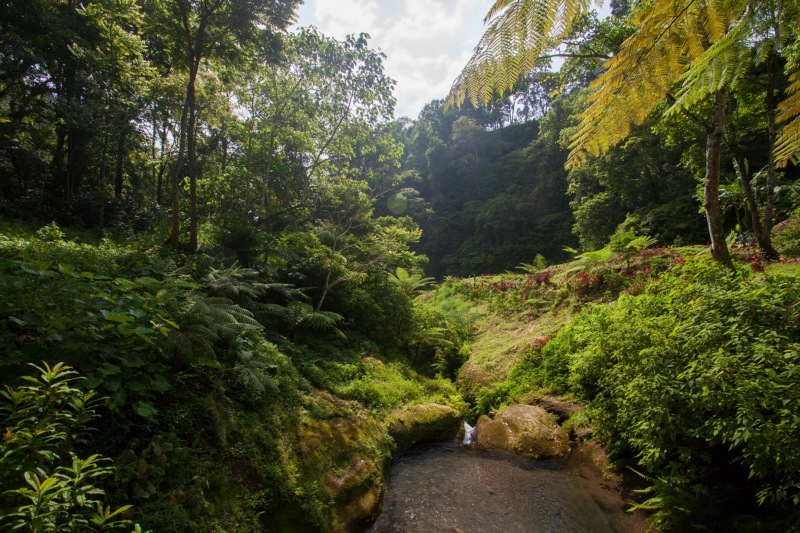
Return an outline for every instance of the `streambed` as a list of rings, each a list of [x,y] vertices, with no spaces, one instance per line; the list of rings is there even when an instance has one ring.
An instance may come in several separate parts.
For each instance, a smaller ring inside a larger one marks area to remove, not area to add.
[[[441,443],[418,447],[396,460],[392,468],[382,513],[368,533],[492,532],[557,533],[575,532],[586,533],[625,533],[643,530],[643,522],[625,513],[620,499],[601,486],[602,478],[593,479],[585,474],[581,466],[560,461],[533,461],[495,450],[482,450],[473,446],[462,446],[457,443]]]

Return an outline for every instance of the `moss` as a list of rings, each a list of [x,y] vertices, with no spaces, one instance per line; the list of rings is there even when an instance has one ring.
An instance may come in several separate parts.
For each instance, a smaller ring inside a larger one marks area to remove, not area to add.
[[[384,470],[390,456],[391,443],[385,426],[358,403],[343,400],[323,391],[317,391],[306,401],[310,410],[293,431],[282,438],[282,459],[288,476],[294,483],[293,495],[305,512],[305,521],[324,531],[350,531],[374,517],[378,511],[384,483]],[[295,513],[290,507],[287,512]]]
[[[524,405],[512,405],[501,410],[495,419],[491,419],[485,415],[481,416],[476,424],[477,430],[477,445],[486,448],[498,448],[534,459],[540,459],[565,456],[569,451],[568,438],[563,429],[558,425],[550,414],[540,407]]]
[[[388,420],[389,432],[396,444],[398,453],[404,451],[416,443],[430,441],[442,440],[455,437],[460,427],[461,414],[451,407],[437,404],[421,404],[391,413]]]

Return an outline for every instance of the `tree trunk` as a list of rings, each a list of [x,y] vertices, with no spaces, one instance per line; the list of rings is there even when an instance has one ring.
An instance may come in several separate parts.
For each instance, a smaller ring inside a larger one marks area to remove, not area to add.
[[[160,135],[160,142],[159,165],[157,176],[157,186],[156,197],[158,206],[162,206],[164,201],[163,178],[168,166],[167,150],[168,140],[167,133],[168,135],[169,124],[167,120],[165,120]]]
[[[177,158],[172,174],[171,193],[171,232],[167,242],[175,250],[179,249],[180,227],[180,202],[179,189],[182,179],[183,159],[186,142],[188,115],[188,88],[187,90],[187,96],[182,113],[180,125],[180,137]],[[193,80],[190,80],[189,84],[193,84]]]
[[[750,220],[751,228],[758,242],[760,243],[760,237],[762,232],[759,217],[757,204],[752,186],[752,180],[743,155],[740,151],[737,146],[734,150],[734,157],[739,168],[740,178],[744,192],[747,209],[750,215]]]
[[[156,204],[160,206],[162,199],[162,178],[160,168],[156,168],[154,163],[156,159],[156,149],[158,137],[158,125],[155,110],[151,113],[152,121],[152,134],[151,151],[150,153],[153,164],[151,178],[151,183],[157,183],[156,188]],[[162,167],[160,163],[158,167]]]
[[[714,260],[733,269],[733,264],[730,256],[725,237],[719,199],[720,166],[722,135],[725,123],[726,91],[720,91],[716,93],[710,124],[707,130],[706,163],[706,172],[704,182],[704,207],[709,230],[711,245],[711,255]]]
[[[766,109],[768,124],[769,146],[769,157],[767,171],[766,197],[762,233],[759,237],[759,244],[766,256],[772,259],[777,259],[779,255],[772,245],[771,237],[774,215],[774,192],[776,184],[776,165],[774,153],[776,141],[776,111],[777,105],[775,97],[775,90],[774,53],[769,63],[768,82],[766,100]]]
[[[99,207],[98,211],[99,225],[99,236],[102,240],[104,236],[105,226],[106,185],[106,176],[108,168],[107,160],[108,144],[108,135],[104,136],[101,160],[101,164],[99,184]]]
[[[56,148],[53,163],[53,174],[56,180],[62,182],[66,201],[71,201],[71,189],[65,169],[65,154],[66,132],[66,127],[62,124],[57,125],[57,137]]]
[[[125,149],[125,144],[128,132],[127,121],[123,121],[120,125],[121,127],[118,138],[116,158],[115,179],[115,198],[118,202],[121,201],[123,186],[123,173]]]
[[[188,171],[190,190],[190,233],[189,248],[192,252],[197,250],[198,244],[198,224],[197,201],[197,179],[196,156],[196,94],[194,81],[198,72],[194,71],[190,77],[192,80],[187,93],[188,115],[188,147],[187,151],[188,165]]]
[[[314,310],[318,313],[321,309],[328,292],[331,286],[331,277],[334,266],[336,251],[336,240],[334,240],[334,243],[331,249],[331,254],[327,270],[326,276],[321,295]]]

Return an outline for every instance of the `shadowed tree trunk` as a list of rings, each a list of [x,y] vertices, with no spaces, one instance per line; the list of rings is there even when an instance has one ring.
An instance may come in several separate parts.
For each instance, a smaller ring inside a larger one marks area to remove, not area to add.
[[[719,197],[720,167],[722,136],[725,124],[725,111],[727,100],[727,95],[725,91],[720,91],[715,94],[714,104],[710,123],[706,129],[707,133],[706,158],[706,172],[704,182],[704,206],[711,242],[711,254],[713,259],[733,269],[732,262],[727,245],[722,220]]]

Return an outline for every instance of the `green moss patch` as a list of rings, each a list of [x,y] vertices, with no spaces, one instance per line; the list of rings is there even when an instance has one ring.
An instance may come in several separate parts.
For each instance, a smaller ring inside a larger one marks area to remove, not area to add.
[[[407,449],[414,444],[421,442],[441,440],[455,437],[458,431],[461,418],[460,413],[451,407],[438,404],[429,403],[427,404],[414,405],[408,408],[392,412],[389,417],[388,423],[390,435],[394,438],[399,453]]]

